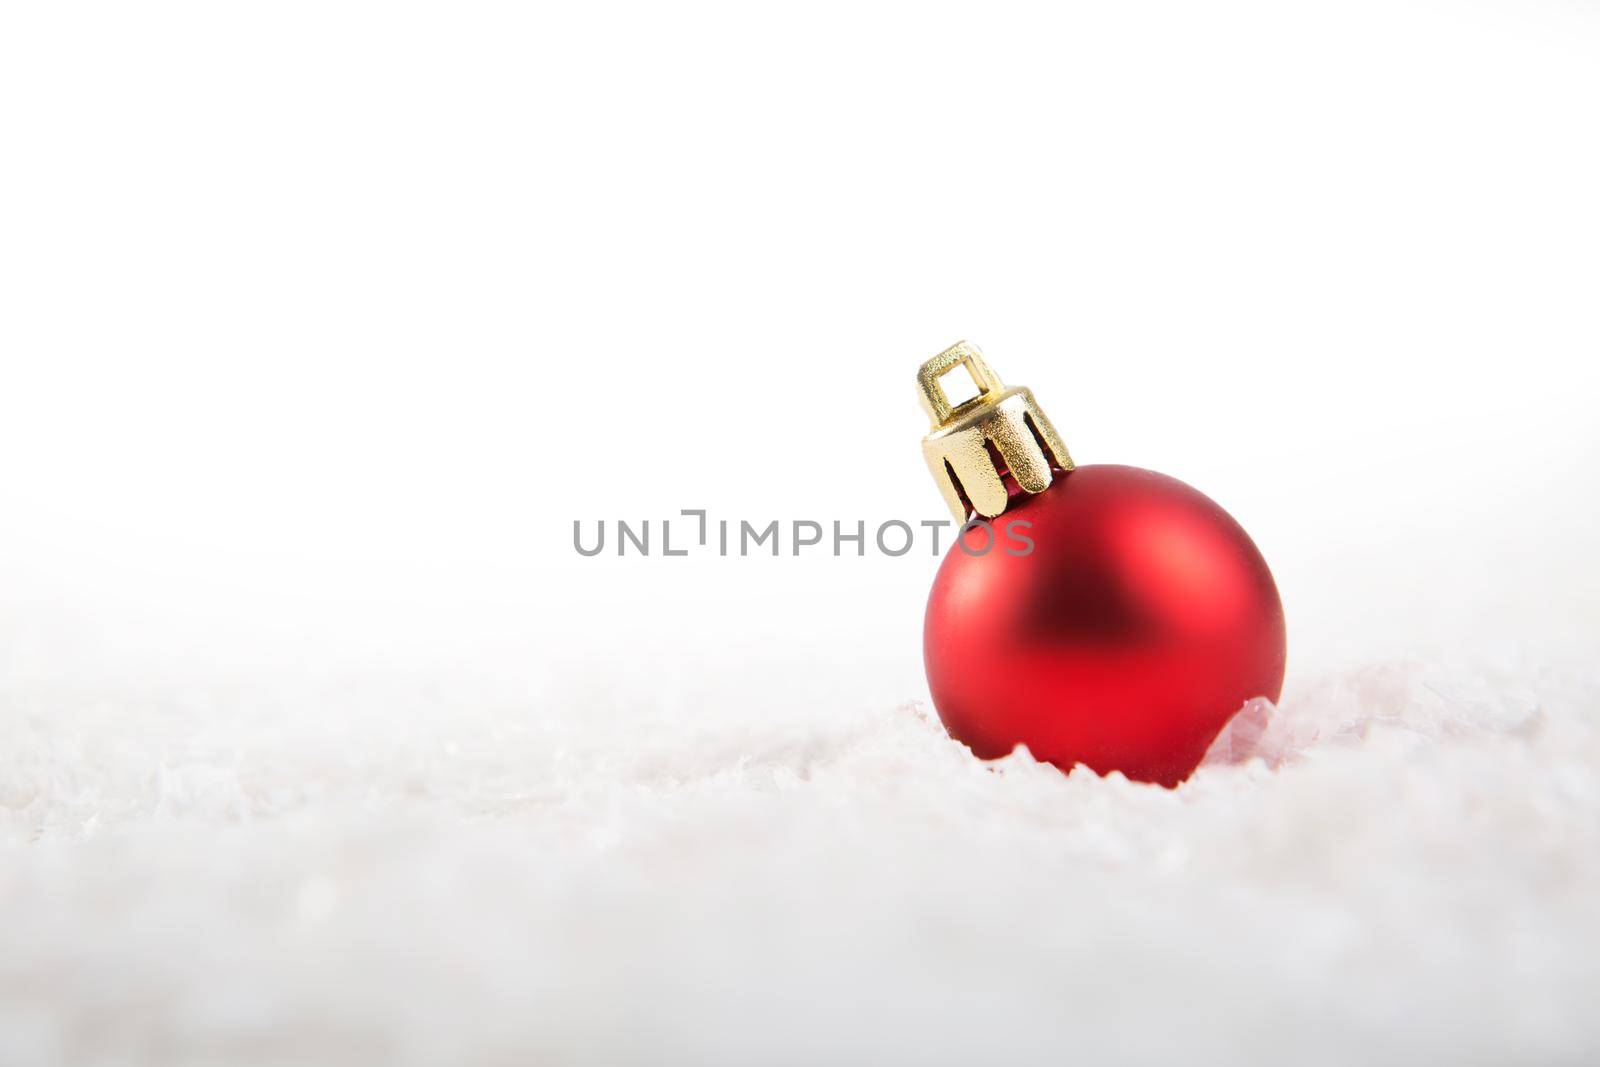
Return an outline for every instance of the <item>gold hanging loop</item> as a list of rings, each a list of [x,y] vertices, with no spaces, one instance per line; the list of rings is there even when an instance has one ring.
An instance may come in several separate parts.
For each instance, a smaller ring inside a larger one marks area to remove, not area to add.
[[[1071,471],[1074,465],[1058,434],[1026,387],[1006,388],[975,345],[961,341],[921,365],[917,375],[921,399],[934,428],[922,442],[928,467],[957,520],[964,523],[974,515],[989,519],[1005,511],[1010,499],[1005,473],[1030,495],[1049,487],[1057,471]],[[953,406],[940,380],[956,367],[964,367],[979,390],[977,395]],[[990,451],[991,444],[1004,463],[998,468]]]

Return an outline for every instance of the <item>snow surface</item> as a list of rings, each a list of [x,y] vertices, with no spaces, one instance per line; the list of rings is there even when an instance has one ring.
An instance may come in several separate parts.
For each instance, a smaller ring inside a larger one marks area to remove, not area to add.
[[[400,1063],[1237,1062],[1595,1062],[1600,1045],[1600,737],[1593,712],[1600,675],[1582,658],[1510,672],[1399,662],[1351,667],[1302,684],[1281,710],[1250,708],[1179,791],[1056,771],[1021,754],[991,766],[972,760],[919,704],[768,719],[726,705],[546,715],[513,687],[376,678],[114,687],[14,680],[0,704],[0,1063]]]

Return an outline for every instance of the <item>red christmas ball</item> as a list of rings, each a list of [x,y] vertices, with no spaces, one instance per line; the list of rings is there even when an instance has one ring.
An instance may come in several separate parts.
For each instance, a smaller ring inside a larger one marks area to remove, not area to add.
[[[948,731],[981,758],[1002,757],[1024,742],[1035,756],[1067,770],[1081,763],[1102,774],[1118,770],[1130,778],[1174,786],[1190,775],[1219,731],[1250,697],[1279,698],[1286,660],[1284,614],[1271,572],[1250,537],[1220,506],[1180,481],[1153,472],[1124,466],[1093,465],[1056,473],[1049,487],[1034,495],[1016,494],[1000,516],[965,530],[943,560],[927,604],[924,638],[925,664],[934,704]]]

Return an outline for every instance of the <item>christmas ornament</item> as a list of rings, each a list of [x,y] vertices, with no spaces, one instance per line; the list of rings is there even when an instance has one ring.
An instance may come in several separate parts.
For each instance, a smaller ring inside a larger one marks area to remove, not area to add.
[[[1266,563],[1245,531],[1212,500],[1176,479],[1134,467],[1076,464],[1027,388],[1005,388],[975,347],[963,341],[923,365],[917,380],[934,429],[923,442],[930,470],[963,529],[940,567],[928,601],[924,635],[925,666],[934,703],[948,731],[981,758],[1000,758],[1024,742],[1034,756],[1068,770],[1081,763],[1097,771],[1175,787],[1193,771],[1222,727],[1251,697],[1279,698],[1285,667],[1285,623],[1279,594]],[[959,405],[951,405],[939,379],[960,365],[968,370],[980,393]]]

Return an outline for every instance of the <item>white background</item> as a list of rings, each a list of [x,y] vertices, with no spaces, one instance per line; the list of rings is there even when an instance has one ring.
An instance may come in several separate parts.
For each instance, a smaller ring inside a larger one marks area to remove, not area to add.
[[[733,519],[940,517],[940,502],[920,463],[914,367],[957,338],[976,340],[1005,378],[1033,386],[1080,462],[1131,462],[1181,476],[1225,504],[1255,536],[1280,578],[1292,627],[1292,672],[1416,598],[1453,608],[1594,618],[1595,569],[1571,563],[1594,535],[1600,214],[1598,14],[1585,4],[1092,5],[1054,13],[1016,8],[570,9],[280,6],[250,13],[205,6],[12,11],[0,36],[4,150],[0,341],[0,559],[10,628],[103,638],[107,655],[141,642],[135,662],[286,655],[366,659],[439,653],[470,665],[493,638],[497,669],[555,661],[569,644],[604,660],[628,658],[621,634],[695,627],[704,668],[714,671],[755,628],[765,643],[797,630],[819,650],[872,659],[909,699],[917,684],[915,625],[933,561],[622,563],[572,552],[572,519],[663,517],[696,505]]]
[[[519,721],[586,736],[597,759],[629,749],[631,715],[746,758],[740,729],[878,714],[923,698],[919,623],[934,558],[581,558],[572,549],[572,521],[660,519],[703,506],[715,521],[939,519],[943,506],[920,460],[916,365],[959,338],[977,342],[1007,382],[1031,386],[1079,461],[1143,465],[1189,480],[1239,517],[1276,571],[1291,627],[1287,704],[1344,671],[1441,655],[1540,664],[1592,650],[1600,618],[1596,390],[1600,383],[1600,11],[1588,3],[1169,3],[1025,5],[12,5],[0,19],[0,664],[13,723],[72,723],[68,703],[99,709],[87,729],[169,740],[121,699],[178,700],[196,730],[232,715],[228,696],[302,684],[281,714],[384,733],[339,693],[429,693],[449,710],[490,689]]]

